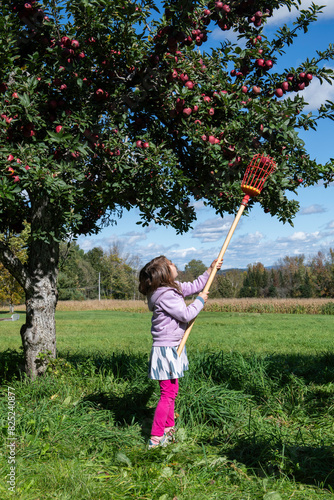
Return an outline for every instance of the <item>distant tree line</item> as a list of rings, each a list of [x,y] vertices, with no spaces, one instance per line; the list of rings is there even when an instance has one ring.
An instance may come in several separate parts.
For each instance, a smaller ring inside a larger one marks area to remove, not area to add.
[[[139,298],[137,279],[139,263],[138,257],[132,256],[124,253],[120,244],[115,243],[106,251],[99,247],[95,247],[85,253],[75,242],[69,245],[61,244],[61,260],[60,271],[58,277],[58,286],[59,300],[79,300],[103,298],[104,299],[134,299]]]
[[[306,263],[304,255],[291,257],[287,256],[280,260],[277,265],[270,269],[267,269],[260,263],[249,265],[244,277],[242,286],[239,291],[238,297],[267,297],[290,298],[305,298],[320,297],[329,298],[334,297],[334,249],[330,248],[327,254],[320,251]]]
[[[329,298],[334,297],[334,249],[330,248],[327,253],[320,251],[306,262],[305,255],[281,258],[273,268],[265,268],[262,263],[249,264],[247,269],[229,269],[218,273],[210,290],[210,298],[240,298],[244,297],[275,298],[305,298],[320,297]],[[60,269],[58,277],[58,286],[59,300],[114,299],[128,300],[142,298],[138,291],[138,272],[140,268],[140,257],[125,253],[119,243],[112,244],[107,251],[98,246],[86,252],[75,242],[60,244]],[[13,277],[0,265],[0,304],[13,306],[24,302],[24,294],[22,289]],[[192,281],[206,270],[207,266],[200,260],[193,259],[186,265],[184,270],[179,272],[179,281]],[[11,244],[14,251],[23,261],[26,254],[26,241],[29,236],[29,226],[18,236],[12,237]]]

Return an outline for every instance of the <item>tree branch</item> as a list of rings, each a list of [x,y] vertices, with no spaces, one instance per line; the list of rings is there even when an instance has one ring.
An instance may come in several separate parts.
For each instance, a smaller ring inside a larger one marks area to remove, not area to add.
[[[9,247],[4,241],[0,240],[0,261],[4,266],[10,273],[19,283],[25,291],[29,288],[31,283],[31,279],[27,269],[15,255]]]

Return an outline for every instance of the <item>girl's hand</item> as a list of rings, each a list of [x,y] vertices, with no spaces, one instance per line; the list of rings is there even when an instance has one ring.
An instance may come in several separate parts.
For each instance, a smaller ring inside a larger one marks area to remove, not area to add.
[[[220,269],[222,265],[223,261],[222,259],[219,263],[218,260],[219,259],[215,259],[212,263],[210,267],[209,266],[208,271],[211,275],[211,273],[217,262],[217,267],[216,265],[217,270],[221,270]]]
[[[201,292],[197,295],[200,297],[204,300],[205,304],[207,302],[208,298],[209,292]]]

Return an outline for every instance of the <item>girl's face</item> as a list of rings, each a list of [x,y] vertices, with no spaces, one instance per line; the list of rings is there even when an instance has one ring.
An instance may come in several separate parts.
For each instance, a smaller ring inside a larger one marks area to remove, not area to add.
[[[171,273],[173,280],[175,280],[178,275],[178,272],[176,267],[175,264],[174,264],[170,261],[169,260],[169,265]]]

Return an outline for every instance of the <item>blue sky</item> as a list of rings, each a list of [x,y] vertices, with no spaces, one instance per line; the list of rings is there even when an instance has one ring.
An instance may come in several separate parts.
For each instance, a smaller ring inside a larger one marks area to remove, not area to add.
[[[308,188],[300,188],[297,196],[292,196],[300,202],[300,210],[294,221],[294,227],[280,222],[266,213],[256,203],[249,216],[242,216],[225,254],[223,269],[235,267],[244,268],[249,264],[260,262],[267,266],[274,265],[281,257],[304,254],[306,258],[311,257],[321,250],[327,253],[330,247],[334,248],[334,182],[326,189],[321,185]],[[156,256],[163,254],[170,258],[181,270],[191,259],[200,259],[208,266],[218,254],[234,218],[231,214],[223,218],[217,216],[213,210],[206,207],[200,201],[195,203],[197,217],[192,230],[182,235],[177,235],[175,229],[162,227],[153,224],[146,228],[136,225],[140,213],[136,210],[126,211],[116,225],[104,229],[96,236],[80,237],[77,242],[84,251],[99,246],[106,250],[117,242],[125,255],[137,256],[141,266]],[[334,43],[334,0],[323,0],[317,4],[326,5],[320,18],[306,35],[300,34],[295,44],[286,53],[278,70],[298,65],[307,58],[316,57],[316,50],[325,50],[329,43]],[[334,121],[325,120],[320,123],[316,132],[310,131],[301,134],[310,156],[323,163],[334,157]],[[309,111],[317,109],[326,99],[334,101],[334,87],[326,83],[321,86],[317,80],[313,80],[310,86],[305,89],[302,94],[307,102]],[[285,8],[281,8],[271,20],[265,32],[269,36],[281,25],[293,21],[294,15]],[[211,46],[218,46],[227,34],[218,28],[213,30],[209,40]],[[302,8],[311,5],[311,0],[302,0]],[[334,68],[334,60],[326,65]],[[237,41],[233,37],[229,34],[230,41]]]

